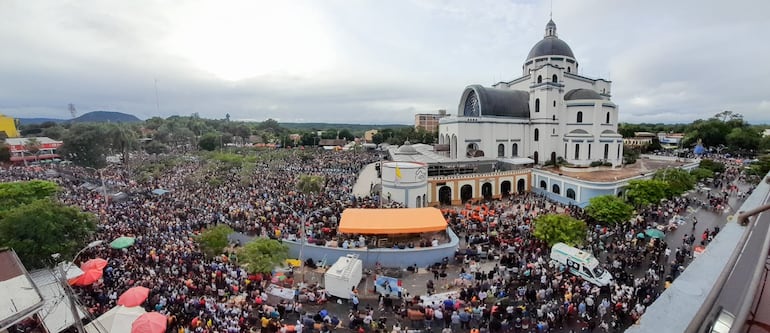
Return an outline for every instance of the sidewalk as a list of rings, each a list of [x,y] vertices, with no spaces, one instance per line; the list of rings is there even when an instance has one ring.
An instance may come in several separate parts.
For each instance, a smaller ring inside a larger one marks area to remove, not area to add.
[[[367,165],[363,168],[359,175],[357,180],[353,187],[352,194],[358,197],[364,197],[369,196],[373,185],[378,185],[380,181],[377,175],[375,165],[380,162],[375,162]]]

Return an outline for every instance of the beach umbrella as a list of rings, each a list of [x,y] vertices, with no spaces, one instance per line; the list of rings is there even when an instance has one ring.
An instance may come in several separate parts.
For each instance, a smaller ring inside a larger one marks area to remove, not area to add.
[[[137,286],[129,289],[120,296],[117,302],[118,305],[122,305],[128,307],[132,307],[141,305],[148,297],[150,291],[147,287]]]
[[[655,238],[664,238],[665,236],[664,232],[661,231],[656,229],[647,229],[646,231],[645,229],[645,234],[650,237]]]
[[[637,238],[641,239],[645,238],[645,234],[640,232],[640,233],[637,234]]]
[[[107,266],[108,262],[107,260],[101,258],[97,258],[95,259],[91,259],[81,264],[81,268],[84,272],[85,271],[93,269],[102,270]]]
[[[156,312],[150,312],[144,314],[140,316],[132,323],[131,328],[131,333],[163,333],[166,331],[167,319],[163,314]]]
[[[123,236],[116,239],[110,243],[110,246],[114,249],[121,249],[126,248],[134,244],[135,240],[135,238],[131,237]]]
[[[92,284],[100,279],[103,275],[103,272],[100,268],[99,270],[95,269],[91,269],[84,272],[84,274],[77,277],[68,281],[70,285],[81,286],[87,286]]]

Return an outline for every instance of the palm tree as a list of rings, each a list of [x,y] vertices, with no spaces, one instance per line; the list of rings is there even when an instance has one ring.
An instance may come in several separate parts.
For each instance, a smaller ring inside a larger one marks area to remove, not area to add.
[[[113,147],[118,149],[122,155],[122,160],[124,165],[128,165],[129,159],[129,150],[134,147],[138,139],[136,132],[134,131],[126,125],[115,125],[110,128],[109,134],[111,138]]]

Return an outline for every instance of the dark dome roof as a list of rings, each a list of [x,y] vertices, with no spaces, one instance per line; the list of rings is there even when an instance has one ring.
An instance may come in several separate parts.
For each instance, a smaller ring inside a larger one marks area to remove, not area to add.
[[[575,89],[571,90],[564,95],[564,100],[579,100],[588,99],[592,100],[599,99],[603,99],[598,93],[592,90],[580,88],[581,89]]]
[[[529,118],[530,114],[529,103],[529,93],[525,91],[502,89],[492,88],[488,88],[478,85],[471,85],[466,88],[466,98],[470,97],[472,93],[476,95],[478,99],[480,116],[495,116],[521,118]]]
[[[527,57],[527,60],[532,59],[538,57],[552,55],[559,55],[574,58],[574,55],[571,49],[567,43],[554,36],[548,36],[543,39],[533,46]]]

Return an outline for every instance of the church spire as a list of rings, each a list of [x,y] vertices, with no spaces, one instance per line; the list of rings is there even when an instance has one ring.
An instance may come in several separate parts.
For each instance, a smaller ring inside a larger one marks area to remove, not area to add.
[[[545,31],[545,37],[558,37],[556,33],[556,25],[552,19],[550,19],[546,26]]]

